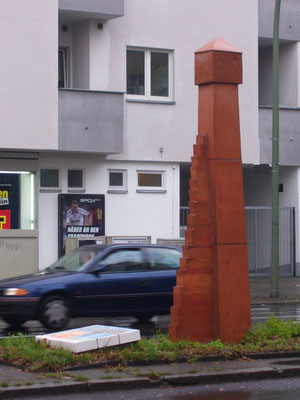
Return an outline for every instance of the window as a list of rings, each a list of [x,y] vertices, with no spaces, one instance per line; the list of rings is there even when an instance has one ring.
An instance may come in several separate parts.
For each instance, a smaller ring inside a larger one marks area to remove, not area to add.
[[[84,171],[81,169],[68,169],[68,189],[74,190],[83,189],[84,187]]]
[[[66,88],[69,86],[68,81],[68,49],[63,47],[59,48],[58,59],[58,87],[61,88]]]
[[[165,172],[163,171],[137,171],[138,188],[137,191],[140,192],[146,192],[151,191],[166,192],[165,187]]]
[[[61,257],[46,269],[49,271],[53,270],[70,271],[80,271],[84,269],[88,264],[90,262],[101,253],[102,249],[98,249],[92,250],[88,248],[81,247]]]
[[[127,193],[127,171],[125,170],[108,170],[108,192],[111,193]]]
[[[178,250],[169,248],[147,248],[147,255],[149,268],[152,270],[158,270],[179,269],[180,259],[182,257],[182,253]]]
[[[105,266],[104,272],[109,273],[131,272],[144,270],[145,268],[143,262],[141,251],[137,249],[123,249],[125,250],[120,250],[110,253],[105,259],[101,261],[101,265]]]
[[[146,49],[127,49],[127,99],[161,101],[172,100],[172,79],[173,81],[172,57],[173,53],[169,51]]]
[[[40,186],[41,188],[52,189],[59,189],[60,185],[59,180],[59,169],[56,169],[52,168],[50,169],[41,169],[40,172]]]
[[[35,180],[35,173],[28,171],[10,171],[0,171],[0,233],[2,230],[19,229],[36,229],[36,215],[35,192],[36,181]]]
[[[110,172],[109,177],[109,186],[115,187],[116,186],[123,186],[123,173],[121,172]]]

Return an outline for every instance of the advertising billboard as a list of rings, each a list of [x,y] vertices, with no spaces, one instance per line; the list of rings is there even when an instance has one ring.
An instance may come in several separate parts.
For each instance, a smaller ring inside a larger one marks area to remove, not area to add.
[[[1,173],[0,176],[0,230],[5,229],[20,229],[20,181],[19,174]]]
[[[58,194],[58,232],[59,244],[58,242],[59,257],[65,253],[65,243],[66,237],[81,238],[88,238],[96,236],[105,236],[105,209],[104,205],[105,201],[104,195],[87,194]]]

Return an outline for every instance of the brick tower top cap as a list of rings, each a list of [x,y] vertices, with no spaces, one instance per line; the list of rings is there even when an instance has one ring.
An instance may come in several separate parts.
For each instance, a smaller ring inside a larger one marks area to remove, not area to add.
[[[223,83],[238,84],[242,83],[242,53],[233,46],[221,38],[216,38],[216,39],[207,44],[195,52],[195,85],[202,85],[212,83]]]
[[[209,51],[221,51],[225,52],[242,53],[239,50],[223,39],[219,37],[215,39],[202,47],[195,52],[195,53],[199,53]]]

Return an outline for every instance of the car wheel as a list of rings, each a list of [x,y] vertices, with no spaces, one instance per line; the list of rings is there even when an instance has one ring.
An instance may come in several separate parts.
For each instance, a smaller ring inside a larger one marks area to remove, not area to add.
[[[2,317],[4,321],[12,327],[15,328],[19,328],[22,324],[26,322],[26,320],[18,318],[19,317],[10,316],[12,317]]]
[[[43,300],[39,309],[39,318],[42,324],[48,329],[52,331],[59,330],[65,327],[68,323],[71,317],[71,308],[70,303],[64,296],[58,295],[54,295],[48,297]]]
[[[139,314],[141,315],[137,315],[136,318],[139,320],[137,321],[143,322],[147,322],[151,320],[154,316],[154,314]]]

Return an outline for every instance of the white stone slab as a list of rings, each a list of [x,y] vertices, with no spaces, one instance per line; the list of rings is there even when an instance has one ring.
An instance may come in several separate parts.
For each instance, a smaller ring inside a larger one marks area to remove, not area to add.
[[[123,344],[140,340],[141,338],[139,330],[135,329],[124,328],[100,325],[90,326],[43,335],[34,336],[37,341],[45,341],[50,346],[54,348],[62,348],[77,353],[96,349],[111,346]]]

